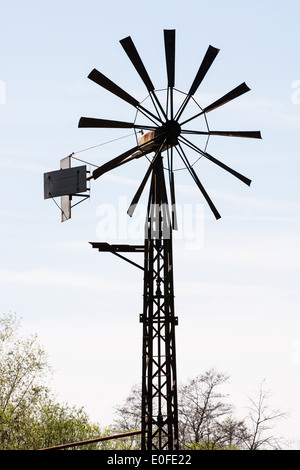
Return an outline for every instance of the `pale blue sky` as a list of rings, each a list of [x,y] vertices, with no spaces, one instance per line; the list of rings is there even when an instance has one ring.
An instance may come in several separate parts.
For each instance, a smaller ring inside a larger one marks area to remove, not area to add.
[[[80,115],[123,120],[134,120],[135,110],[88,80],[87,76],[94,66],[141,101],[148,94],[118,41],[131,34],[157,89],[165,88],[166,79],[163,44],[163,29],[176,29],[176,87],[186,92],[189,88],[209,43],[221,51],[196,96],[200,105],[206,105],[245,81],[252,91],[207,116],[211,129],[262,130],[263,141],[215,137],[209,141],[208,152],[254,181],[249,188],[214,166],[199,161],[195,168],[223,218],[216,222],[186,172],[176,174],[178,205],[191,204],[204,212],[202,231],[205,243],[197,250],[188,249],[186,234],[174,242],[176,311],[179,318],[177,333],[179,381],[194,376],[213,366],[232,375],[228,391],[242,410],[247,395],[257,390],[262,379],[273,393],[274,406],[290,410],[290,418],[278,428],[287,438],[299,443],[300,342],[299,313],[299,160],[300,94],[294,86],[299,79],[299,1],[253,1],[248,3],[237,1],[153,1],[145,6],[140,1],[82,2],[72,1],[31,2],[12,1],[1,7],[0,28],[0,82],[5,85],[5,104],[0,98],[0,238],[0,286],[1,314],[11,311],[22,317],[25,330],[38,333],[57,371],[53,385],[61,400],[85,407],[93,420],[106,424],[111,422],[114,405],[121,402],[141,374],[141,344],[142,274],[132,266],[92,249],[88,242],[98,240],[101,204],[111,204],[118,213],[120,201],[130,201],[146,169],[144,162],[122,168],[92,184],[90,200],[75,208],[71,220],[61,225],[58,209],[52,201],[43,199],[43,172],[59,169],[59,160],[73,152],[123,136],[129,132],[77,128]],[[93,164],[99,164],[132,147],[131,137],[77,155]]]

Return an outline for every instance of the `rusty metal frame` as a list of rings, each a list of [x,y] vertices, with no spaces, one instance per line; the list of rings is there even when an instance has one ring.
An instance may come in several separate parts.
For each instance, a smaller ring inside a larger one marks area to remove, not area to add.
[[[142,439],[141,444],[142,450],[178,450],[178,423],[175,330],[178,320],[174,312],[173,260],[172,251],[172,234],[163,167],[161,154],[154,165],[148,203],[147,234],[145,241],[144,268],[144,300],[143,313],[140,320],[143,324],[142,392]]]

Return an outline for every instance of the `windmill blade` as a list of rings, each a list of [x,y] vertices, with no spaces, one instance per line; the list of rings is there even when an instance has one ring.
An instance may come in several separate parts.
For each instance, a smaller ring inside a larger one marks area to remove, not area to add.
[[[139,149],[139,146],[136,146],[118,156],[106,163],[95,169],[92,174],[94,179],[98,178],[106,172],[109,171],[117,166],[124,160],[130,156]]]
[[[190,88],[189,92],[179,110],[176,116],[177,121],[182,114],[188,103],[191,98],[196,92],[203,80],[211,66],[220,50],[210,45],[208,48],[206,53],[199,68],[194,80]]]
[[[122,46],[132,63],[139,75],[146,87],[149,93],[154,92],[154,86],[152,82],[137,50],[130,36],[121,40],[120,41]]]
[[[134,211],[139,200],[148,180],[153,168],[153,166],[155,162],[158,155],[160,154],[163,147],[165,145],[166,139],[165,139],[155,153],[155,154],[141,183],[131,203],[127,212],[130,217],[133,215]]]
[[[174,230],[178,230],[176,205],[175,194],[175,193],[174,172],[172,170],[170,173],[170,190],[172,209],[172,225]]]
[[[152,117],[161,122],[160,118],[159,118],[153,114],[148,110],[139,104],[138,100],[137,100],[103,74],[96,69],[93,69],[87,77],[97,84],[115,95],[136,108],[138,108],[143,111],[147,115]]]
[[[181,132],[182,134],[203,135],[207,135],[212,136],[210,135],[222,136],[239,137],[246,138],[250,138],[261,139],[261,135],[260,131],[202,131],[186,130],[182,130]]]
[[[162,107],[160,102],[157,97],[155,93],[155,89],[153,84],[138,52],[130,36],[120,40],[122,46],[129,58],[139,75],[146,87],[150,95],[150,96],[154,98],[164,117],[167,118],[166,114]]]
[[[166,63],[168,83],[168,87],[172,87],[173,88],[175,84],[175,30],[164,30],[164,39],[165,49]]]
[[[181,126],[194,119],[219,107],[236,98],[249,91],[250,91],[250,89],[246,84],[245,82],[244,82],[219,99],[214,102],[210,105],[205,108],[199,113],[188,119],[180,124]]]
[[[249,186],[250,186],[251,182],[252,181],[248,178],[229,167],[206,152],[203,151],[197,147],[192,143],[183,137],[182,138],[182,139],[186,145],[187,145],[191,148],[199,153],[204,157],[211,161],[217,165],[237,178]]]
[[[141,145],[138,145],[132,148],[111,160],[102,165],[94,170],[92,176],[95,180],[105,173],[133,159],[138,158],[147,153],[147,147],[149,147],[149,144],[159,139],[159,136],[155,136],[154,138]],[[131,156],[133,158],[127,158]],[[134,153],[138,151],[138,153]],[[154,150],[149,150],[152,151]]]
[[[189,95],[194,95],[198,88],[202,82],[212,64],[220,50],[210,45],[208,48],[206,53],[201,64],[194,80],[189,91]]]
[[[245,82],[235,88],[213,103],[205,108],[204,108],[203,112],[207,113],[217,108],[234,99],[249,91],[250,91],[250,89],[246,84]]]
[[[107,90],[130,104],[135,107],[139,106],[139,102],[120,87],[113,82],[108,78],[96,69],[93,69],[91,73],[88,76],[89,80],[90,79]]]
[[[214,215],[217,220],[221,218],[221,216],[217,210],[215,206],[203,186],[193,168],[190,164],[179,142],[179,147],[181,151],[182,152],[179,152],[177,147],[175,147],[177,150],[180,156],[190,173],[201,192],[208,204]]]
[[[164,36],[165,52],[167,75],[167,83],[168,89],[167,94],[168,98],[167,105],[167,115],[168,113],[168,105],[170,101],[170,119],[173,120],[174,110],[174,105],[173,107],[174,100],[174,96],[173,90],[175,83],[175,30],[164,30]]]
[[[133,214],[137,204],[143,191],[151,173],[153,167],[152,163],[151,163],[137,191],[134,197],[131,202],[131,203],[127,212],[130,217],[132,217]]]
[[[134,123],[120,121],[103,119],[85,117],[81,117],[79,122],[78,127],[83,128],[124,128],[137,129],[154,130],[158,128],[151,126],[138,125]]]
[[[168,163],[168,167],[170,191],[172,210],[172,224],[173,230],[178,230],[177,217],[176,203],[175,194],[175,184],[174,180],[173,161],[173,147],[167,149]]]
[[[251,180],[243,175],[232,169],[209,154],[205,152],[204,154],[205,158],[209,159],[211,161],[222,168],[223,169],[230,173],[238,179],[243,182],[247,185],[250,186],[251,184]]]
[[[203,195],[212,211],[214,215],[217,220],[221,218],[221,216],[210,198],[208,194],[201,183],[193,168],[191,166],[191,173],[196,183]]]

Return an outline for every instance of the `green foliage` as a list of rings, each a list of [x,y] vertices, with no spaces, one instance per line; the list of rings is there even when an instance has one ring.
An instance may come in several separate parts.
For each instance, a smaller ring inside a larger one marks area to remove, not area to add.
[[[53,399],[47,398],[37,405],[28,410],[23,416],[17,416],[13,408],[9,407],[6,413],[2,413],[1,417],[0,432],[1,450],[30,450],[53,446],[61,444],[85,440],[94,438],[100,436],[100,430],[98,426],[89,424],[87,414],[81,409],[71,408],[66,405],[57,404]]]
[[[0,450],[32,450],[91,440],[139,429],[140,425],[141,393],[139,386],[135,386],[123,405],[117,408],[117,418],[113,427],[102,428],[97,424],[91,423],[84,409],[57,403],[46,384],[51,371],[47,361],[47,355],[39,343],[36,334],[25,338],[19,334],[20,323],[14,315],[0,316]],[[242,420],[235,419],[232,415],[232,407],[227,401],[227,397],[218,391],[227,381],[227,376],[212,369],[180,386],[178,392],[179,428],[179,439],[181,448],[189,450],[256,450],[260,448],[280,448],[278,443],[269,432],[272,423],[284,415],[277,410],[270,410],[267,405],[267,394],[261,389],[257,399],[251,401],[248,417]],[[76,450],[140,450],[140,435],[128,437],[97,442],[69,448]]]
[[[46,379],[51,371],[47,361],[47,355],[39,343],[36,334],[23,339],[20,333],[20,322],[15,315],[10,314],[0,318],[0,450],[23,449],[21,450],[35,449],[52,446],[59,444],[90,439],[101,435],[99,426],[90,424],[87,416],[83,409],[72,408],[66,405],[58,404],[50,394],[49,387],[46,386]]]
[[[195,442],[187,445],[188,449],[191,450],[212,450],[217,451],[224,450],[231,451],[236,450],[240,450],[238,447],[234,446],[221,446],[217,444],[213,443],[206,442],[200,443],[195,443]]]
[[[0,450],[31,450],[52,447],[59,445],[85,441],[121,433],[116,428],[110,427],[102,429],[99,425],[90,423],[89,418],[83,408],[70,407],[66,404],[60,404],[55,400],[46,384],[51,372],[44,349],[40,346],[36,334],[25,338],[20,334],[20,322],[15,315],[10,314],[0,317]],[[75,450],[92,450],[96,449],[107,450],[132,450],[137,448],[139,439],[135,436],[81,445],[68,448]]]

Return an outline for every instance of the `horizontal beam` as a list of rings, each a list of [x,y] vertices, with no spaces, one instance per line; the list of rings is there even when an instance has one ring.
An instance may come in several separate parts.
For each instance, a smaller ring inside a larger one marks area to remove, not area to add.
[[[114,252],[112,253],[119,252],[144,252],[144,245],[134,245],[116,244],[112,245],[106,242],[90,242],[93,248],[97,248],[99,251],[110,252]]]
[[[144,250],[144,245],[123,245],[125,244],[112,245],[106,242],[90,242],[90,243],[94,249],[95,248],[102,252],[109,252],[117,256],[131,264],[136,267],[144,271],[144,267],[143,267],[131,260],[121,255],[120,253],[128,252],[135,253],[142,253],[146,250]]]

